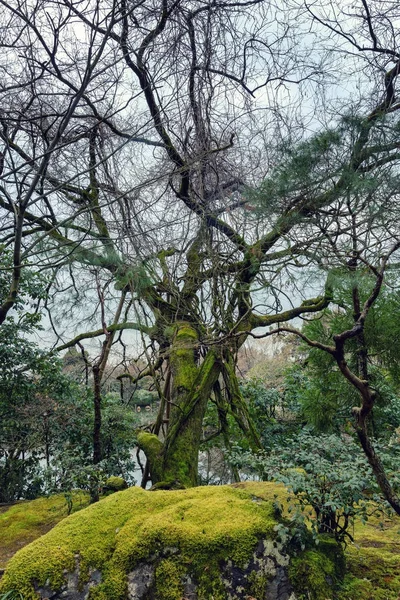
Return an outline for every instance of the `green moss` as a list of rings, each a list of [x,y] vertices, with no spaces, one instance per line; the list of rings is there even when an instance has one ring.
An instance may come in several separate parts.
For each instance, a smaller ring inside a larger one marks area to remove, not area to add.
[[[324,534],[319,536],[318,551],[323,553],[334,565],[334,583],[337,584],[343,580],[346,570],[346,562],[343,547],[337,543],[333,536]]]
[[[398,600],[400,596],[400,522],[397,516],[383,518],[383,515],[370,517],[367,523],[356,522],[354,530],[350,532],[354,538],[355,544],[348,543],[342,555],[337,555],[337,547],[333,540],[326,538],[320,542],[320,546],[335,565],[338,583],[342,583],[341,589],[337,589],[337,599],[342,600]],[[282,516],[290,516],[287,511],[289,506],[286,502],[287,493],[284,487],[275,483],[251,482],[235,484],[238,488],[244,486],[255,495],[264,499],[274,501],[275,495],[284,508]],[[372,503],[370,513],[374,513],[374,507]]]
[[[217,561],[211,562],[209,560],[207,564],[198,563],[194,572],[194,576],[198,584],[198,588],[197,592],[198,600],[208,600],[212,598],[214,600],[226,600],[226,594],[220,575],[219,566]]]
[[[245,565],[261,536],[274,537],[275,520],[272,504],[267,502],[254,502],[250,493],[227,486],[209,488],[203,487],[179,491],[151,493],[135,487],[110,496],[59,523],[53,530],[17,553],[11,561],[0,583],[0,593],[13,589],[20,591],[26,600],[36,599],[32,583],[35,579],[42,586],[48,579],[51,589],[60,589],[64,580],[63,571],[75,569],[75,557],[79,555],[83,582],[87,578],[88,568],[99,569],[102,573],[102,582],[90,591],[90,600],[122,600],[126,593],[126,576],[137,564],[165,548],[178,548],[181,564],[195,576],[204,592],[203,598],[210,598],[206,591],[211,585],[215,592],[222,588],[219,578],[219,563],[228,558],[238,565]],[[175,573],[172,580],[176,582],[181,571],[178,563],[162,557],[157,569],[159,586],[167,580],[167,571]],[[164,589],[165,598],[171,598]]]
[[[142,431],[137,431],[137,443],[145,452],[150,458],[155,457],[160,454],[162,447],[162,443],[155,434],[150,433]]]
[[[248,579],[250,584],[250,593],[254,600],[264,600],[266,594],[268,581],[268,577],[263,573],[259,572],[260,573],[253,571],[250,575]]]
[[[163,446],[161,442],[155,434],[142,431],[138,431],[136,434],[138,446],[144,451],[149,462],[153,482],[158,482],[162,477],[163,472],[162,469],[162,459],[161,455]]]
[[[341,581],[340,574],[341,576],[344,565],[341,548],[333,541],[331,542],[325,539],[321,541],[319,548],[314,550],[307,550],[292,558],[289,568],[289,577],[299,600],[325,600],[332,597],[332,591],[340,585]]]
[[[174,388],[189,391],[191,388],[198,372],[198,368],[195,362],[194,349],[198,339],[198,335],[195,329],[189,323],[181,322],[175,323],[175,330],[170,353],[170,361],[174,376]]]
[[[157,600],[182,600],[183,592],[182,578],[185,572],[184,567],[177,560],[169,559],[164,559],[157,565],[155,572],[155,583]]]
[[[198,369],[195,363],[193,349],[173,347],[171,351],[171,364],[174,374],[174,387],[178,390],[189,392],[198,373]]]
[[[64,496],[60,494],[49,497],[38,498],[32,501],[19,503],[11,507],[4,512],[0,513],[0,568],[4,568],[6,564],[15,552],[25,545],[31,542],[35,539],[48,532],[51,528],[68,515],[68,505]],[[72,493],[72,512],[75,512],[89,505],[89,494],[82,492],[76,491]]]
[[[174,384],[177,390],[186,392],[190,391],[197,374],[197,368],[194,363],[194,359],[190,356],[190,352],[186,350],[174,350],[174,358],[170,360],[177,362],[179,359],[179,366],[175,369]]]
[[[371,502],[371,516],[366,524],[357,521],[353,534],[356,544],[349,544],[345,551],[347,572],[342,589],[338,597],[342,600],[398,600],[400,592],[400,522],[397,516],[385,516],[377,511],[375,506]]]
[[[181,343],[192,342],[192,343],[198,339],[197,333],[193,326],[188,323],[182,322],[177,323],[175,328],[176,334],[176,341]]]
[[[179,359],[179,352],[171,352],[175,359],[171,362],[173,369],[174,381],[172,393],[173,405],[168,433],[165,441],[163,455],[163,467],[162,480],[163,484],[175,481],[182,486],[192,487],[197,485],[198,461],[198,452],[201,435],[204,413],[212,387],[219,373],[220,369],[215,353],[210,350],[200,368],[195,367],[193,349],[183,351],[188,353],[188,358],[184,360]]]
[[[126,482],[123,478],[115,476],[112,476],[107,479],[105,486],[108,490],[116,491],[120,491],[127,488],[128,487]]]
[[[375,582],[374,582],[369,579],[359,579],[351,575],[347,575],[344,580],[344,583],[341,591],[338,597],[339,600],[398,600],[399,596],[399,592],[392,589],[378,587]]]
[[[381,539],[388,542],[387,547],[382,540],[381,547],[348,547],[346,551],[347,557],[347,574],[345,578],[343,587],[339,596],[340,600],[397,600],[400,596],[400,557],[398,548],[391,546],[389,540],[385,540],[384,535]]]
[[[63,520],[47,534],[18,552],[10,562],[7,571],[0,583],[0,594],[12,589],[22,593],[25,600],[37,600],[32,585],[33,579],[42,584],[48,580],[54,588],[64,583],[63,569],[74,569],[78,554],[82,583],[88,580],[90,569],[98,568],[102,573],[102,583],[90,590],[90,600],[122,600],[126,594],[126,575],[140,562],[149,558],[156,563],[157,599],[175,600],[181,591],[182,573],[187,572],[197,584],[199,600],[225,600],[225,593],[220,577],[220,563],[230,559],[238,565],[245,566],[260,536],[274,537],[276,521],[272,504],[276,495],[285,504],[286,493],[283,486],[272,483],[246,482],[232,486],[193,488],[181,491],[150,493],[135,487],[110,496],[96,504]],[[400,596],[400,553],[399,520],[393,519],[373,518],[365,525],[357,524],[354,533],[356,545],[349,544],[345,550],[347,562],[346,573],[343,577],[343,557],[338,554],[338,547],[330,537],[322,538],[318,547],[292,559],[289,573],[298,591],[296,597],[317,600],[336,597],[340,600],[397,600]],[[60,496],[19,504],[0,515],[0,550],[5,539],[19,540],[24,531],[40,531],[39,523],[65,518],[67,508],[64,498]],[[268,580],[264,574],[254,572],[249,579],[249,595],[258,600],[263,597]],[[336,583],[343,583],[341,588],[332,593]],[[169,548],[172,554],[161,553],[162,548]],[[75,496],[74,510],[80,506]],[[255,502],[255,497],[266,502]]]
[[[186,429],[179,438],[173,445],[173,449],[169,450],[167,457],[163,465],[163,481],[152,489],[175,489],[190,488],[197,484],[197,474],[198,470],[197,457],[197,453],[192,452],[195,447],[196,440],[191,429]]]

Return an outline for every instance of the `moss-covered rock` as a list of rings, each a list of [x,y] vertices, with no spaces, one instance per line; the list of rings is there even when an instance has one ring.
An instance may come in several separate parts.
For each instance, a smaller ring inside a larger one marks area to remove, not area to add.
[[[0,591],[17,590],[28,600],[36,598],[88,598],[100,600],[138,599],[177,600],[195,593],[198,599],[246,598],[251,590],[257,600],[261,600],[268,585],[277,585],[278,579],[285,593],[280,598],[287,600],[290,595],[286,573],[289,558],[278,542],[274,541],[277,522],[272,503],[257,498],[245,489],[225,486],[153,493],[135,487],[116,493],[64,520],[51,531],[17,553],[11,561],[0,583]]]
[[[105,483],[104,490],[107,491],[115,492],[123,490],[127,488],[128,486],[126,482],[122,477],[112,476],[110,477],[109,477]]]
[[[333,597],[342,584],[345,573],[345,562],[343,550],[333,539],[327,536],[321,536],[318,547],[314,549],[305,551],[292,558],[289,568],[289,577],[299,600],[327,600]]]
[[[330,598],[340,600],[398,600],[400,596],[400,543],[398,518],[381,515],[371,517],[365,525],[358,521],[352,533],[356,541],[345,548],[346,572],[343,578],[343,555],[338,554],[338,547],[330,540],[322,540],[317,549],[318,558],[306,552],[291,559],[290,567],[274,565],[275,575],[268,574],[265,556],[270,548],[266,542],[274,544],[277,538],[267,540],[265,531],[260,528],[258,547],[253,552],[246,569],[236,568],[221,547],[219,556],[225,556],[220,560],[196,561],[184,562],[180,547],[167,546],[160,550],[167,532],[162,533],[157,551],[147,558],[139,560],[128,572],[122,571],[121,587],[127,590],[127,598],[149,598],[156,593],[168,594],[167,589],[184,590],[186,599],[224,597],[224,573],[228,569],[231,579],[237,587],[245,587],[247,596],[258,599],[263,598],[289,597],[290,583],[287,576],[289,571],[297,590],[297,597],[312,598],[319,590],[314,587],[321,585]],[[110,558],[119,544],[118,534],[124,523],[135,517],[134,513],[138,510],[138,521],[143,524],[136,529],[141,537],[146,532],[145,521],[155,514],[160,525],[163,510],[168,506],[154,495],[136,490],[114,495],[122,499],[108,507],[101,501],[98,505],[105,507],[97,512],[86,511],[85,523],[92,519],[92,531],[87,538],[79,523],[68,525],[66,539],[58,533],[51,543],[42,544],[48,537],[41,537],[33,554],[30,550],[20,562],[21,551],[16,558],[16,571],[10,571],[2,589],[28,589],[32,595],[32,583],[29,573],[41,572],[42,579],[35,585],[42,588],[42,597],[54,597],[52,563],[61,571],[61,585],[69,589],[63,597],[78,599],[89,593],[91,586],[99,598],[113,598],[113,587],[118,584],[118,573],[112,571],[112,561],[103,555],[102,542]],[[67,503],[61,495],[18,504],[0,513],[0,572],[17,550],[45,533],[61,519],[67,518]],[[270,482],[244,482],[229,487],[245,493],[245,498],[270,505],[277,497],[284,506],[287,493],[283,486]],[[56,560],[60,551],[65,552],[66,546],[77,549],[71,560],[72,570],[64,572]],[[203,506],[199,508],[206,514],[214,501],[206,502],[207,495],[227,488],[203,488],[199,497],[189,497]],[[73,511],[84,508],[89,502],[88,495],[78,493],[74,494]],[[96,568],[90,557],[98,545],[98,565],[103,564],[105,569]],[[50,558],[47,572],[44,567],[46,553],[51,553],[54,545],[56,555]],[[229,523],[231,513],[222,515],[222,527]],[[170,505],[179,505],[174,492],[170,497]],[[123,509],[122,519],[112,511]],[[323,566],[323,572],[314,568],[319,561]],[[76,527],[76,542],[69,544]],[[190,522],[186,511],[182,526]],[[70,596],[71,590],[79,588],[78,595]],[[226,496],[225,505],[231,505],[231,496]],[[342,584],[338,590],[333,589],[338,579]],[[283,546],[279,554],[288,560]],[[102,581],[105,587],[95,589]],[[9,599],[22,597],[16,594]],[[106,582],[106,566],[109,574]]]
[[[186,597],[195,600],[293,600],[298,596],[294,594],[289,572],[296,587],[302,582],[301,593],[307,598],[330,598],[337,574],[337,565],[332,564],[333,548],[316,549],[290,560],[287,548],[278,536],[279,518],[269,497],[271,484],[245,485],[235,486],[205,487],[174,491],[149,492],[136,487],[116,493],[65,519],[51,531],[17,553],[11,561],[0,583],[0,594],[12,590],[20,592],[25,600],[41,598],[75,600],[181,600]],[[255,490],[265,488],[265,494],[256,494]]]

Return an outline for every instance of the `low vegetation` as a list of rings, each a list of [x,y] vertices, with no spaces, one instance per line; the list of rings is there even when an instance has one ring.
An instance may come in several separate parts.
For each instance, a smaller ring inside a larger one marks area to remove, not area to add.
[[[0,570],[4,568],[11,557],[20,549],[46,533],[69,514],[70,499],[73,513],[89,505],[89,495],[83,492],[77,491],[72,493],[71,498],[67,500],[64,495],[55,495],[47,498],[43,497],[32,501],[24,501],[7,508],[0,513]]]

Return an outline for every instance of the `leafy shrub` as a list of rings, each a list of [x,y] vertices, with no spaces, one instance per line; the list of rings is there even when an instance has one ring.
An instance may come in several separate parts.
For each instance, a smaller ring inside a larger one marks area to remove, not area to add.
[[[310,520],[315,537],[321,533],[334,533],[338,541],[342,541],[347,537],[351,537],[349,530],[356,517],[365,521],[373,508],[369,500],[377,501],[381,510],[386,508],[382,502],[370,468],[360,448],[349,435],[322,434],[317,436],[305,428],[301,433],[270,451],[257,454],[232,452],[229,459],[238,468],[250,471],[264,479],[275,480],[284,484],[289,492],[287,501],[290,505],[288,509],[294,522],[302,526],[305,520]],[[389,452],[385,454],[379,449],[388,463],[397,464],[397,457]]]

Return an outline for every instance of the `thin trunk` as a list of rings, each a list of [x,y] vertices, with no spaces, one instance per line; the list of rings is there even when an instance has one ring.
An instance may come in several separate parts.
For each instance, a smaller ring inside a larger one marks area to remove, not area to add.
[[[98,365],[93,367],[94,387],[94,414],[93,437],[93,464],[96,465],[100,462],[102,458],[101,435],[102,414],[101,411],[101,382],[99,369]],[[96,503],[99,499],[99,490],[98,483],[95,476],[93,475],[90,482],[90,489],[91,503]]]
[[[364,328],[362,328],[358,334],[356,338],[358,346],[357,355],[357,375],[363,380],[367,381],[369,377],[368,370],[368,352],[365,339]],[[361,303],[360,299],[358,286],[354,286],[352,291],[353,307],[353,315],[354,321],[356,324],[361,314]]]
[[[97,362],[92,366],[93,378],[93,388],[94,396],[93,400],[94,412],[94,419],[92,439],[93,441],[93,464],[97,465],[102,459],[101,429],[102,423],[101,400],[101,384],[115,334],[116,331],[108,332],[105,324],[103,298],[99,287],[98,286],[99,297],[102,310],[102,317],[104,332],[106,338],[103,343],[101,355]],[[91,487],[91,503],[99,501],[99,493],[98,484],[92,476]],[[126,296],[126,292],[123,292],[120,299],[114,319],[114,324],[118,323]]]
[[[250,416],[247,405],[244,400],[240,390],[236,372],[236,366],[233,358],[231,355],[227,355],[223,364],[222,372],[230,404],[231,412],[239,427],[243,432],[247,438],[253,450],[256,451],[261,448],[261,443],[257,432]]]
[[[48,469],[50,466],[50,451],[49,434],[48,430],[46,430],[45,437],[45,447],[46,463]]]
[[[218,417],[225,446],[227,449],[231,449],[230,435],[228,417],[228,407],[223,397],[221,387],[219,380],[217,380],[214,386],[214,392],[217,409],[218,413]],[[235,482],[240,482],[240,476],[239,471],[237,467],[232,467],[232,475]]]
[[[15,235],[13,257],[13,264],[12,277],[9,292],[4,302],[0,306],[0,325],[4,322],[10,309],[14,306],[17,298],[22,273],[21,258],[22,239],[24,219],[24,212],[22,209],[15,215]]]
[[[362,402],[361,407],[353,407],[353,414],[356,419],[356,428],[357,434],[364,452],[375,476],[377,482],[383,495],[392,507],[396,513],[400,516],[400,501],[393,489],[388,479],[383,465],[376,453],[368,434],[367,428],[368,424],[368,420],[372,412],[375,401],[376,394],[370,387],[368,380],[362,380],[351,372],[344,357],[344,350],[342,344],[334,355],[341,371],[346,378],[359,392]]]
[[[94,368],[93,366],[94,386],[94,415],[93,438],[93,464],[98,464],[102,459],[101,436],[102,413],[101,412],[101,382],[99,369],[96,365]]]
[[[357,434],[365,454],[375,476],[377,482],[385,498],[396,513],[400,516],[400,501],[393,489],[388,479],[382,462],[377,455],[367,432],[367,420],[368,414],[363,414],[361,410],[356,416],[358,417]]]

